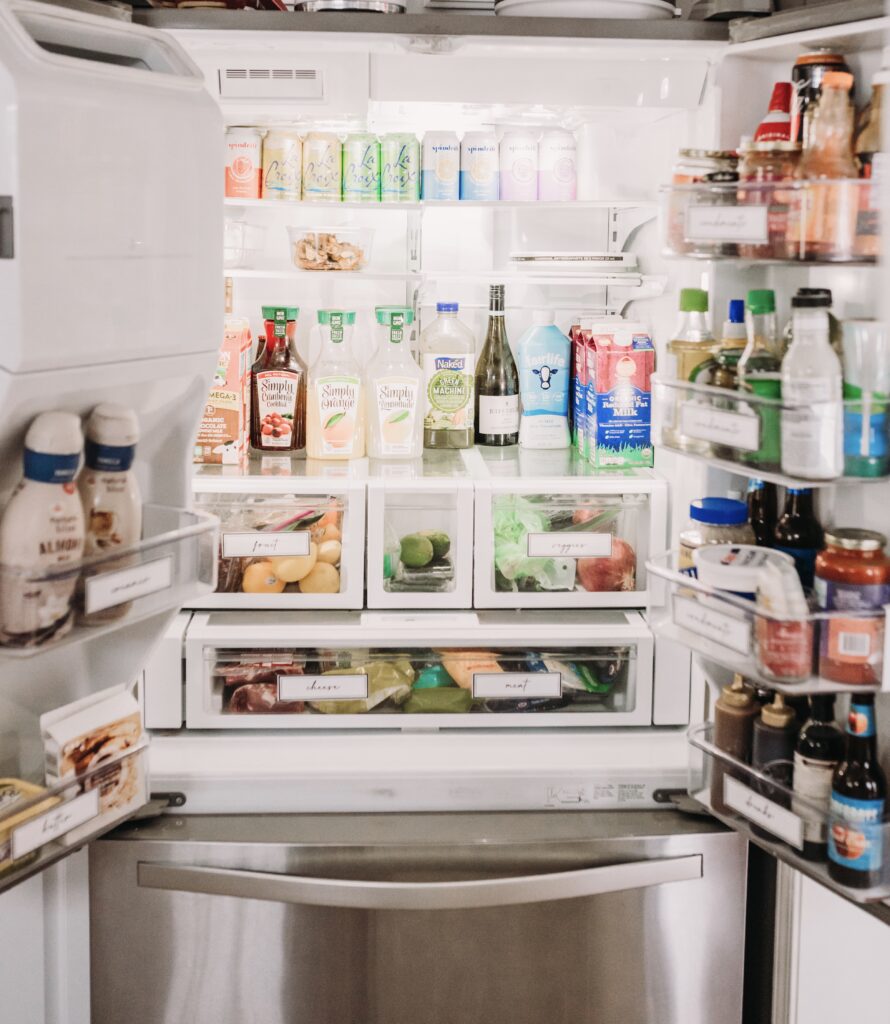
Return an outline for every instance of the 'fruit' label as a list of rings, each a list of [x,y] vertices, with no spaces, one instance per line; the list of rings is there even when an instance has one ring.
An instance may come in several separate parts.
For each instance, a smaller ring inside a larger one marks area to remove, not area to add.
[[[267,370],[256,373],[259,414],[264,446],[290,448],[297,403],[299,375],[292,372],[277,370]]]

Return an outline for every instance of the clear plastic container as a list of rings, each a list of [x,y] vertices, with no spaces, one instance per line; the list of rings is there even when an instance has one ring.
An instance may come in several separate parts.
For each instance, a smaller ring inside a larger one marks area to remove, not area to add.
[[[265,248],[267,227],[227,218],[225,222],[224,237],[224,267],[228,269],[252,267],[262,255]]]
[[[372,228],[356,227],[315,227],[287,226],[292,262],[299,270],[355,272],[363,270],[370,261],[374,232]]]

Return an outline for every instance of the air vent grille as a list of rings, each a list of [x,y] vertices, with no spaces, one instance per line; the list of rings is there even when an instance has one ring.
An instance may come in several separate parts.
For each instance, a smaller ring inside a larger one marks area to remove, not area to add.
[[[219,69],[219,81],[220,95],[225,98],[238,99],[256,98],[277,99],[322,99],[324,95],[323,86],[323,75],[321,67],[232,67]]]

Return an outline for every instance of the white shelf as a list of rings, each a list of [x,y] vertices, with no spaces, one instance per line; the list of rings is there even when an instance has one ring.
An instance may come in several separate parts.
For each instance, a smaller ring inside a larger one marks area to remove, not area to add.
[[[548,210],[569,210],[573,211],[611,209],[656,208],[654,199],[577,200],[569,202],[563,201],[512,201],[508,200],[486,201],[456,200],[452,201],[380,202],[292,200],[244,199],[226,197],[224,201],[228,207],[291,210],[295,209],[409,212],[427,209],[473,209]]]
[[[302,279],[308,281],[314,279],[321,281],[347,279],[356,283],[382,281],[417,281],[422,279],[424,275],[414,272],[401,271],[385,272],[351,271],[309,271],[294,269],[254,269],[234,268],[223,270],[224,277],[243,279],[272,280],[283,279],[287,280]]]

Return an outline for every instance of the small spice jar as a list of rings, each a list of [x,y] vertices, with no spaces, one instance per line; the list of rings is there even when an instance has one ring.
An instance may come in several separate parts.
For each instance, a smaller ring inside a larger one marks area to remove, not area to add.
[[[878,683],[882,678],[884,635],[883,607],[890,602],[890,560],[885,553],[886,537],[878,532],[860,529],[842,528],[825,533],[826,548],[818,554],[815,566],[815,592],[820,610],[854,612],[850,615],[836,614],[820,621],[819,672],[824,679],[856,685]]]
[[[693,565],[693,551],[705,545],[718,544],[756,544],[756,538],[748,520],[747,503],[732,499],[707,497],[693,501],[690,505],[688,526],[680,535],[680,550],[679,569],[690,569]]]

